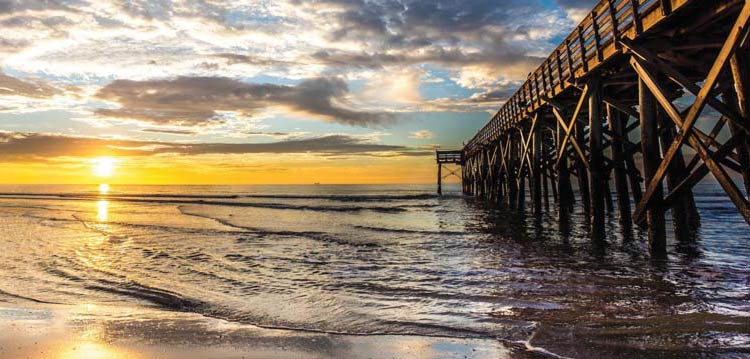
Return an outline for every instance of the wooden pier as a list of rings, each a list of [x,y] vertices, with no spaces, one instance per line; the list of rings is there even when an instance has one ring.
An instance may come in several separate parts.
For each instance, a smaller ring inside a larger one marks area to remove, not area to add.
[[[636,224],[647,230],[652,251],[660,254],[665,252],[668,208],[676,238],[686,241],[701,223],[691,190],[710,173],[721,186],[746,221],[750,224],[750,205],[746,196],[750,188],[750,49],[747,38],[750,22],[750,0],[602,0],[584,19],[462,150],[463,191],[489,203],[519,209],[527,205],[527,194],[534,213],[543,214],[552,202],[563,220],[576,205],[588,214],[592,238],[604,238],[605,217],[609,211],[625,224]]]
[[[438,194],[442,195],[442,180],[451,176],[455,176],[462,180],[462,174],[461,167],[464,163],[463,158],[463,154],[461,150],[454,150],[450,151],[442,150],[438,150],[436,153],[436,161],[438,166],[437,179],[437,190]],[[444,165],[454,165],[452,170],[451,168],[447,174],[443,174],[442,170]]]

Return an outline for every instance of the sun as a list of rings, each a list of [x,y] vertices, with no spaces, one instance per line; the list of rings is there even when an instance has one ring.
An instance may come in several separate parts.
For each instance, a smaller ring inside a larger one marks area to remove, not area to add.
[[[117,165],[120,161],[114,158],[108,157],[99,157],[91,160],[92,171],[95,176],[105,178],[111,177],[116,169]]]

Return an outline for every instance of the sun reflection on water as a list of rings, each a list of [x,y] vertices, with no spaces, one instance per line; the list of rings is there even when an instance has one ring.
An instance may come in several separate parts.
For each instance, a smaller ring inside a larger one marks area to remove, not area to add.
[[[110,188],[109,184],[99,184],[99,194],[105,195],[109,193]]]
[[[115,359],[136,358],[123,352],[118,351],[102,343],[90,341],[81,342],[75,343],[70,347],[60,352],[59,359]]]
[[[142,356],[130,351],[110,345],[103,339],[100,327],[94,327],[85,331],[76,339],[71,341],[66,345],[58,350],[58,355],[53,357],[59,359],[134,359],[141,358]]]
[[[108,216],[109,202],[106,200],[101,199],[97,203],[97,217],[96,217],[99,222],[107,222],[108,220]]]

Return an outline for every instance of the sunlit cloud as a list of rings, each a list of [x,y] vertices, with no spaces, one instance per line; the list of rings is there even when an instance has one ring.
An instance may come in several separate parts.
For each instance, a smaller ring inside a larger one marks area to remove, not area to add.
[[[192,157],[263,153],[326,156],[396,158],[425,156],[426,150],[416,149],[426,141],[456,147],[477,129],[467,126],[446,132],[448,120],[464,122],[469,115],[474,128],[504,103],[590,6],[594,0],[508,1],[343,0],[213,1],[165,0],[95,1],[46,0],[0,1],[0,128],[16,131],[0,134],[1,160],[38,160],[45,157],[158,156]]]
[[[79,137],[47,134],[0,132],[0,160],[30,160],[57,157],[96,157],[91,161],[94,174],[105,178],[112,173],[119,160],[112,158],[119,156],[151,156],[163,154],[194,155],[219,154],[288,153],[342,154],[365,154],[379,152],[388,152],[405,153],[414,151],[409,147],[376,143],[372,140],[383,135],[379,133],[359,136],[334,135],[267,143],[194,143],[156,142],[100,138]]]
[[[97,109],[97,114],[108,117],[132,119],[156,124],[173,125],[195,125],[225,122],[220,115],[221,111],[237,112],[250,117],[255,113],[269,107],[280,106],[324,120],[350,125],[363,126],[379,125],[394,119],[392,114],[385,112],[371,112],[358,110],[345,105],[345,96],[350,92],[345,82],[337,78],[319,78],[307,80],[293,86],[247,83],[226,78],[208,77],[181,77],[177,79],[144,81],[118,80],[102,88],[96,95],[100,99],[120,104],[120,108],[112,109]]]
[[[427,130],[418,130],[420,131],[413,132],[410,134],[410,138],[423,140],[427,139],[431,139],[435,136],[434,135],[431,131]]]

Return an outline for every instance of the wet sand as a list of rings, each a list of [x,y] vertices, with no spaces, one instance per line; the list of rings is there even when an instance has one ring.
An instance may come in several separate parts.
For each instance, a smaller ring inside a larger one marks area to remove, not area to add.
[[[151,358],[182,359],[229,358],[506,358],[515,357],[531,358],[539,355],[517,348],[512,348],[492,339],[462,339],[418,336],[376,335],[362,336],[340,335],[260,328],[253,326],[236,324],[195,314],[164,311],[147,308],[92,305],[71,306],[57,305],[22,305],[0,302],[0,358],[7,359],[134,359]]]

